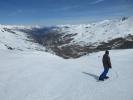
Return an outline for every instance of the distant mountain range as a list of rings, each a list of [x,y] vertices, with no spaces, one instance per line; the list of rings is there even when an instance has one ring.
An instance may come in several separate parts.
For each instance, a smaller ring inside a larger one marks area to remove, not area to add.
[[[0,25],[0,49],[5,49],[5,47],[9,49],[26,50],[39,50],[49,52],[57,55],[64,58],[77,58],[86,54],[103,50],[112,49],[126,49],[133,48],[133,17],[123,17],[119,19],[109,20],[105,20],[100,22],[88,24],[76,25],[61,25],[46,27],[32,26],[18,26]]]

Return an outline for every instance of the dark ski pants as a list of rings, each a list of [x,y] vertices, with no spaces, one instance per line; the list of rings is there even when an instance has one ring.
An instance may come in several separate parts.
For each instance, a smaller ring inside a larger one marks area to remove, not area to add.
[[[104,79],[106,76],[109,70],[109,68],[104,68],[104,70],[102,74],[100,75],[99,79]]]

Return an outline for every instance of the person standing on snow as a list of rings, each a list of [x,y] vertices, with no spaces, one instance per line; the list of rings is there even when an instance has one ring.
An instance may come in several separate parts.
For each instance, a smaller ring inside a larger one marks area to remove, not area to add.
[[[110,59],[109,55],[109,51],[108,50],[104,52],[106,53],[104,54],[102,59],[104,70],[102,74],[100,75],[99,80],[105,81],[104,80],[104,79],[108,79],[110,77],[106,76],[110,68],[112,68]]]

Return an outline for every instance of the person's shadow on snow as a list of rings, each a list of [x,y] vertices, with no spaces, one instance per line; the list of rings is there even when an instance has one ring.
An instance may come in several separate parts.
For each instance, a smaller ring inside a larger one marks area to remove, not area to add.
[[[83,72],[82,71],[83,74],[88,75],[92,77],[97,80],[99,79],[99,76],[96,75],[91,73]]]

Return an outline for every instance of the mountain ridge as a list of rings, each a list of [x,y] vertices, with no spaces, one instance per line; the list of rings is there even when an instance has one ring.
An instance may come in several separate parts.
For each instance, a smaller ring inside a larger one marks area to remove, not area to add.
[[[105,20],[100,22],[88,24],[72,25],[62,25],[41,27],[39,26],[5,26],[0,25],[1,29],[1,33],[2,35],[5,30],[8,34],[11,33],[15,35],[18,34],[18,35],[23,34],[25,38],[31,42],[32,44],[36,44],[36,47],[41,50],[44,51],[49,52],[64,58],[77,58],[86,54],[103,50],[114,49],[126,49],[133,48],[133,17],[122,17],[121,19],[107,20]],[[38,47],[37,45],[44,46],[42,47]],[[45,47],[45,50],[41,48]],[[30,44],[31,48],[33,48],[35,47],[32,47]],[[29,44],[27,47],[28,48]]]

